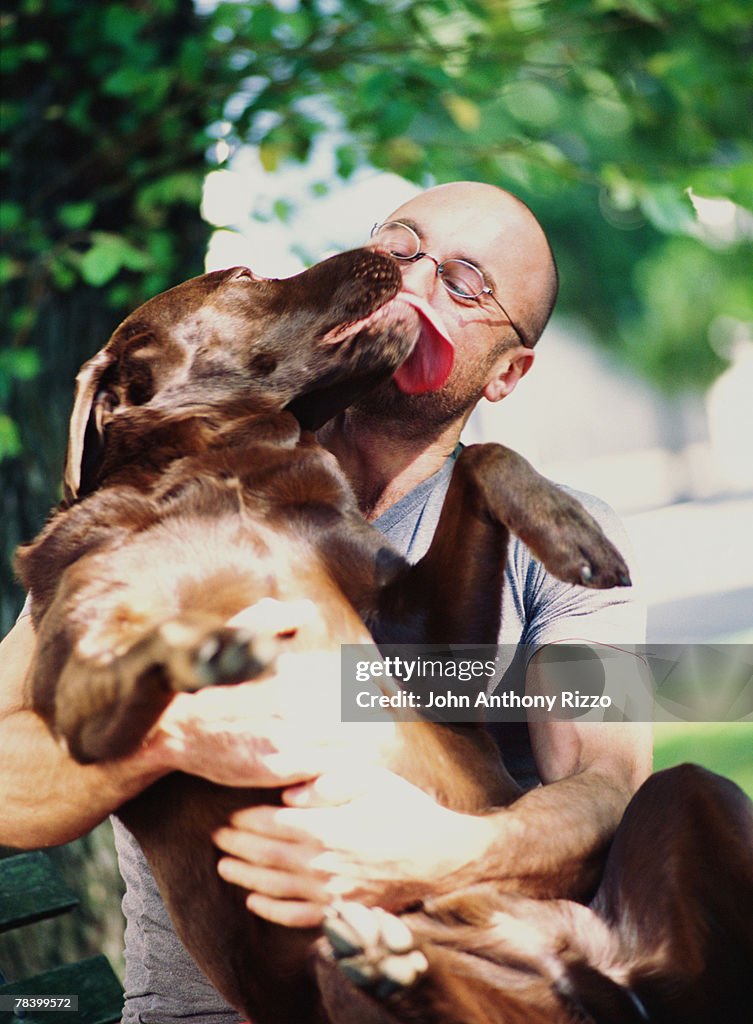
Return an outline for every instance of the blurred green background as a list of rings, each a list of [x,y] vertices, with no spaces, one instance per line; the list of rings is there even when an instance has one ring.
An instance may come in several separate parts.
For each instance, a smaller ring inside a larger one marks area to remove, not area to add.
[[[667,392],[707,389],[729,363],[733,345],[753,319],[753,117],[751,113],[753,34],[749,0],[282,0],[278,2],[17,0],[1,5],[2,104],[0,309],[5,327],[0,345],[0,627],[9,628],[23,599],[10,568],[15,545],[34,536],[59,494],[58,488],[74,374],[130,308],[168,285],[200,272],[212,227],[200,215],[206,173],[230,167],[250,147],[270,178],[282,182],[277,198],[250,204],[256,222],[285,221],[344,180],[355,180],[367,167],[393,172],[421,185],[460,178],[482,179],[511,189],[532,204],[551,237],[562,271],[561,312],[577,312],[614,357]],[[753,725],[658,725],[657,767],[692,759],[731,776],[753,794]],[[96,907],[110,840],[93,838],[74,845],[69,867]],[[286,169],[327,152],[326,170],[302,190],[284,190]],[[67,936],[72,949],[111,948],[101,934],[101,913],[92,911],[96,932]],[[38,953],[26,948],[27,967],[50,956],[62,940],[52,931]]]
[[[659,723],[654,726],[655,748],[654,766],[657,770],[685,762],[693,762],[732,779],[753,799],[753,724],[749,722],[723,723]]]

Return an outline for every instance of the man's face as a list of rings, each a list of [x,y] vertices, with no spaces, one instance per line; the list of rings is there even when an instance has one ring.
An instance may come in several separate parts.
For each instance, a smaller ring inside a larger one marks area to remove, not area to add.
[[[455,360],[449,379],[439,391],[415,395],[404,395],[391,380],[358,404],[358,409],[380,419],[397,418],[407,430],[413,424],[418,432],[441,427],[466,413],[477,403],[500,368],[518,349],[528,358],[506,316],[487,294],[476,300],[463,300],[447,291],[437,273],[437,263],[425,257],[417,261],[401,263],[404,290],[423,298],[441,318],[455,347]],[[521,271],[526,269],[525,240],[532,230],[515,201],[493,187],[472,183],[458,183],[427,191],[398,208],[386,219],[409,224],[419,237],[422,249],[440,262],[451,258],[464,259],[479,268],[488,284],[516,322],[524,319],[527,296]]]

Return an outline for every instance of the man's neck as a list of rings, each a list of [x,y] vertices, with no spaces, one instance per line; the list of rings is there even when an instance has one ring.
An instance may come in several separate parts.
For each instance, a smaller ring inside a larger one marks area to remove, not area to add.
[[[457,445],[463,422],[455,421],[431,438],[405,438],[398,429],[392,430],[383,423],[348,410],[324,426],[318,436],[319,442],[336,456],[355,493],[361,512],[368,521],[373,521],[418,485],[439,470]]]

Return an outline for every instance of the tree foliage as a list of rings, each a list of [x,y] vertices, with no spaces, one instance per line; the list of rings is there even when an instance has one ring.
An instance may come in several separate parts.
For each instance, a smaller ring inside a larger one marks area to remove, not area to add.
[[[89,4],[74,0],[17,0],[2,13],[3,129],[0,278],[7,335],[0,348],[0,450],[5,552],[35,532],[55,492],[74,372],[130,307],[169,284],[199,272],[208,231],[197,210],[205,171],[227,164],[238,146],[253,145],[269,172],[307,157],[319,139],[332,139],[339,175],[345,179],[365,164],[396,171],[422,184],[465,177],[488,180],[517,191],[534,206],[550,231],[564,273],[563,306],[589,318],[604,341],[664,386],[706,385],[724,365],[724,351],[709,338],[724,340],[724,324],[753,318],[745,271],[751,255],[753,148],[749,99],[753,34],[745,0],[246,0],[118,0]],[[711,231],[696,219],[688,190],[701,197],[723,197],[737,204],[731,226]]]

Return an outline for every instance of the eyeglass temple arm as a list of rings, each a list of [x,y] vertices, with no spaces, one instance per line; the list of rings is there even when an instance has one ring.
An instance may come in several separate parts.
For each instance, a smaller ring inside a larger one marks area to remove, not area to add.
[[[488,294],[503,313],[514,330],[515,331],[524,347],[532,347],[529,343],[523,331],[518,327],[500,301],[496,298],[488,284],[484,290],[485,294]]]

